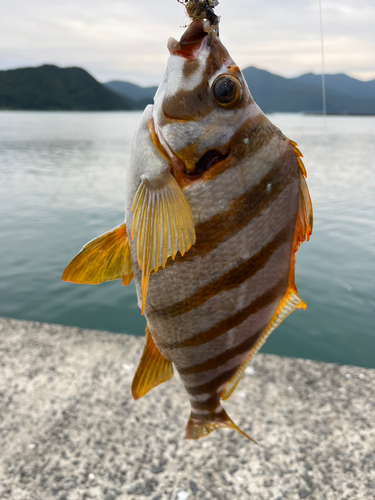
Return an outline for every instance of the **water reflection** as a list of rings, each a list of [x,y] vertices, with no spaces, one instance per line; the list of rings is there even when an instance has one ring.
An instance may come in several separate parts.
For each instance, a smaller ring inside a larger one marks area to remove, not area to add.
[[[0,112],[0,236],[1,242],[0,315],[143,335],[144,323],[136,306],[134,284],[124,288],[119,281],[98,286],[80,286],[61,282],[62,270],[75,253],[90,239],[123,221],[125,170],[128,164],[132,138],[141,113],[84,113]],[[375,182],[373,173],[375,164],[375,119],[367,117],[327,117],[325,125],[321,117],[275,114],[270,117],[287,136],[298,142],[304,155],[308,173],[308,182],[314,206],[314,233],[310,242],[302,246],[297,254],[297,285],[301,296],[308,304],[307,311],[295,311],[272,335],[264,350],[274,353],[369,366],[374,366],[375,333],[375,256]]]

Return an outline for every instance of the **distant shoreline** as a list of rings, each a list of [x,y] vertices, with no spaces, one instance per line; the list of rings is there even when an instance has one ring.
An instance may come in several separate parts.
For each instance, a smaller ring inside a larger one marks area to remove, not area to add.
[[[33,113],[37,112],[46,113],[137,113],[142,112],[145,108],[139,109],[117,110],[99,110],[63,109],[20,109],[4,108],[0,108],[0,112],[18,112],[27,113],[31,112]],[[323,117],[324,115],[320,113],[297,111],[268,111],[263,113],[267,115],[280,114],[288,114],[310,116]],[[328,113],[324,116],[360,117],[374,117],[375,113],[370,114],[364,113]]]
[[[158,86],[142,87],[126,81],[113,80],[102,84],[81,68],[75,67],[62,68],[51,64],[38,67],[21,68],[12,70],[0,70],[0,110],[61,111],[106,111],[143,110],[147,105],[152,103]],[[266,114],[274,112],[316,114],[321,116],[323,108],[321,76],[310,73],[294,78],[286,78],[255,67],[249,67],[242,70],[243,76],[256,103]],[[344,74],[326,75],[326,92],[327,114],[334,116],[375,116],[375,80],[364,82],[350,77]]]

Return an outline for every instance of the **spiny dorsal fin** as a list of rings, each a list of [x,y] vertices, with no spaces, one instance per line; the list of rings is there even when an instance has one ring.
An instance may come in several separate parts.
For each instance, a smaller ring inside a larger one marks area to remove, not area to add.
[[[248,439],[256,444],[259,444],[239,428],[229,417],[224,409],[219,407],[220,411],[210,415],[205,415],[205,418],[194,414],[192,411],[186,429],[186,438],[196,440],[205,437],[216,429],[225,428],[233,429]]]
[[[122,278],[124,284],[128,284],[131,280],[133,276],[130,254],[129,242],[127,236],[125,224],[121,225],[87,243],[82,249],[74,258],[65,269],[62,277],[63,281],[67,281],[79,284],[99,284],[103,282]]]
[[[301,159],[302,155],[295,142],[290,141],[297,159],[299,168],[299,179],[300,183],[298,207],[295,225],[291,255],[290,262],[287,291],[282,299],[276,312],[255,345],[221,394],[222,399],[225,400],[231,396],[237,386],[252,358],[265,342],[268,337],[275,329],[294,309],[299,308],[306,309],[306,304],[299,298],[294,278],[295,264],[295,254],[302,242],[308,241],[312,232],[313,220],[313,216],[311,200],[305,179],[306,175],[306,171]]]
[[[139,399],[156,386],[172,378],[174,373],[172,363],[165,358],[164,358],[155,345],[147,326],[146,331],[145,346],[136,373],[135,373],[132,385],[132,395],[135,400]]]
[[[142,315],[144,310],[150,273],[158,270],[162,265],[163,269],[170,255],[174,260],[178,250],[183,256],[195,242],[195,231],[192,213],[188,202],[176,180],[171,174],[167,173],[158,183],[149,182],[147,178],[143,178],[135,197],[132,207],[134,214],[132,229],[132,238],[137,237],[137,255],[139,267],[142,271],[142,281],[141,285],[142,299]]]
[[[304,156],[303,155],[299,149],[298,146],[298,144],[291,140],[289,140],[290,144],[291,144],[293,149],[296,156],[299,167],[303,174],[305,178],[307,177],[307,173],[304,165],[302,160],[300,159]]]
[[[311,199],[305,179],[307,175],[305,167],[301,159],[303,156],[295,142],[290,140],[290,142],[295,153],[299,168],[300,187],[299,196],[299,203],[295,228],[294,251],[295,252],[300,244],[305,241],[308,241],[312,233],[313,225],[313,215]]]

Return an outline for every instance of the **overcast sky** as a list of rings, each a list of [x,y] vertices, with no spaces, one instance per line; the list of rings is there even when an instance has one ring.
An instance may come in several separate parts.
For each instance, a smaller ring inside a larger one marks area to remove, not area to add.
[[[0,19],[0,70],[49,63],[64,66],[82,66],[101,82],[118,79],[131,81],[144,86],[158,84],[163,73],[168,55],[166,44],[169,37],[179,38],[187,21],[183,7],[175,0],[24,0],[10,1],[2,0]],[[287,77],[292,77],[311,71],[321,73],[320,25],[319,20],[319,0],[221,0],[216,12],[221,16],[221,39],[234,59],[241,68],[253,65]],[[326,73],[343,72],[364,80],[375,79],[375,0],[321,0],[323,9],[323,23],[326,57]]]

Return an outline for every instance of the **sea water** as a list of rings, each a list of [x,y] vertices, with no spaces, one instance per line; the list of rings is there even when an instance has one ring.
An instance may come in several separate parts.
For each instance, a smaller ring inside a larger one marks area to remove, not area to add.
[[[132,139],[141,114],[137,112],[86,113],[82,112],[2,112],[0,116],[0,315],[21,319],[55,323],[139,335],[144,335],[145,322],[137,308],[134,282],[124,288],[118,280],[94,287],[61,282],[61,274],[67,264],[86,242],[121,223],[124,218],[124,196],[125,174],[129,161]],[[270,337],[262,351],[272,353],[375,368],[375,117],[323,117],[294,114],[274,114],[269,117],[288,137],[297,142],[303,153],[314,210],[314,230],[310,242],[303,244],[297,253],[296,279],[299,295],[307,304],[307,310],[293,312]]]

